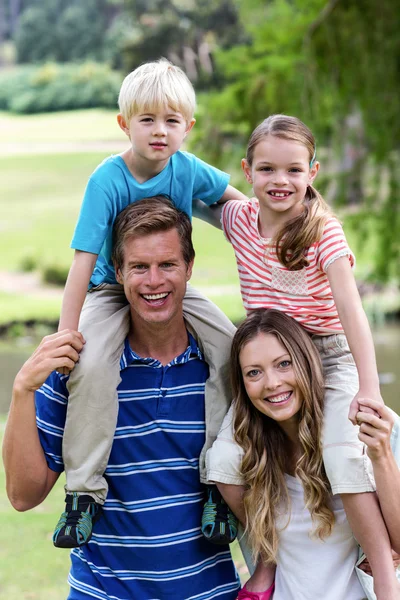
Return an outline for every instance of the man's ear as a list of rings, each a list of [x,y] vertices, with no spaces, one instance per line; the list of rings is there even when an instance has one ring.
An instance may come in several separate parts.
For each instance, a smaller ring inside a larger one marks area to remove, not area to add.
[[[315,179],[316,178],[320,167],[320,163],[317,161],[315,161],[312,166],[310,170],[309,177],[309,183],[312,184]]]
[[[189,134],[193,127],[196,122],[196,119],[194,118],[193,117],[187,126],[185,133],[185,137]]]
[[[187,281],[189,281],[192,275],[193,265],[194,265],[194,261],[193,260],[187,265],[186,280]]]
[[[119,126],[124,133],[129,137],[130,137],[130,133],[129,128],[127,124],[125,119],[121,113],[120,112],[117,116],[117,121]]]
[[[244,173],[246,179],[248,183],[252,185],[253,181],[252,180],[252,175],[251,166],[250,166],[245,158],[243,158],[241,162],[241,166]]]
[[[119,284],[123,285],[124,282],[121,270],[118,266],[115,270],[116,279]]]

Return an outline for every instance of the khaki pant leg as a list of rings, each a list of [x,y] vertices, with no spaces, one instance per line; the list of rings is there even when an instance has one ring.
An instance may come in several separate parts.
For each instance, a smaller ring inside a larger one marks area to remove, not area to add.
[[[330,482],[333,494],[370,492],[374,491],[375,487],[371,462],[367,456],[365,446],[358,438],[359,427],[352,424],[348,418],[350,404],[357,392],[359,386],[356,366],[344,335],[332,335],[313,340],[320,352],[324,369],[325,383],[324,423],[323,440],[323,457],[325,469]]]
[[[236,329],[232,323],[218,307],[203,295],[188,284],[183,304],[184,317],[189,329],[195,336],[209,366],[209,377],[205,385],[206,441],[200,455],[200,478],[203,483],[207,483],[205,459],[207,451],[215,440],[224,417],[228,410],[232,399],[231,393],[229,369],[231,342]]]
[[[108,489],[104,474],[110,454],[118,416],[118,400],[117,387],[120,381],[120,360],[123,350],[124,341],[128,333],[130,320],[129,310],[122,286],[104,284],[88,294],[82,310],[79,328],[86,341],[78,363],[71,373],[68,383],[69,397],[63,441],[63,457],[66,474],[66,491],[89,494],[102,504],[105,500]]]

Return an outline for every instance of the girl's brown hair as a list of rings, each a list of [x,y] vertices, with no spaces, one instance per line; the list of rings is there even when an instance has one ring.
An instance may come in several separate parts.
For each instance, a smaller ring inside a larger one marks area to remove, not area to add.
[[[278,233],[274,241],[279,261],[289,270],[299,270],[309,265],[307,254],[308,248],[321,239],[326,220],[332,215],[330,208],[320,194],[313,186],[309,184],[304,201],[304,211],[298,216],[290,220]],[[310,167],[314,161],[316,148],[314,136],[309,128],[299,118],[278,114],[269,117],[256,127],[250,137],[247,149],[246,159],[250,167],[253,161],[255,148],[260,141],[269,135],[275,136],[287,140],[292,140],[303,144],[309,152]]]
[[[283,430],[276,421],[257,410],[248,397],[244,384],[240,362],[240,353],[247,344],[260,334],[273,334],[285,348],[291,357],[297,384],[303,400],[298,416],[298,434],[302,453],[296,464],[295,474],[303,483],[305,503],[315,524],[314,535],[322,539],[330,535],[334,522],[334,515],[330,506],[331,491],[323,464],[321,443],[323,416],[324,382],[320,356],[310,337],[296,321],[279,311],[271,309],[259,309],[252,312],[239,327],[234,337],[231,352],[231,375],[234,399],[234,422],[235,440],[243,449],[244,453],[241,468],[245,486],[244,504],[246,516],[246,526],[255,561],[261,556],[265,562],[276,562],[278,538],[275,522],[282,507],[289,511],[289,497],[284,475],[290,454],[288,440]]]

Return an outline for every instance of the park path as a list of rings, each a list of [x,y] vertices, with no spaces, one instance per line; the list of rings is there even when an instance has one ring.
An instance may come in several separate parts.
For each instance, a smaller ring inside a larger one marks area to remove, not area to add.
[[[31,273],[20,273],[4,271],[0,271],[0,291],[12,294],[25,294],[42,298],[59,298],[61,299],[63,291],[62,287],[48,285],[42,282],[39,274],[33,272]]]

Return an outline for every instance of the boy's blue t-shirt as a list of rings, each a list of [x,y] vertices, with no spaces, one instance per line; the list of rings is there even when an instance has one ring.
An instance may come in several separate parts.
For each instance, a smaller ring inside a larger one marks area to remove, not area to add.
[[[90,178],[85,193],[80,213],[71,244],[72,249],[99,254],[89,285],[93,286],[103,283],[116,283],[114,268],[111,261],[112,239],[112,228],[117,215],[131,203],[140,199],[161,194],[168,195],[177,207],[192,217],[192,199],[200,199],[210,206],[221,198],[229,182],[229,175],[209,165],[192,154],[179,151],[172,155],[166,167],[157,175],[144,183],[138,183],[130,172],[122,157],[117,155],[109,157],[98,166]]]

